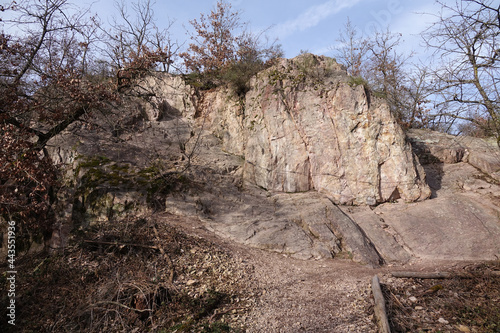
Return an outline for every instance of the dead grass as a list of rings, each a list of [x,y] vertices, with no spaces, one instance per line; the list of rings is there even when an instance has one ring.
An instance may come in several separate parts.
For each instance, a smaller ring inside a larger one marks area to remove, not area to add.
[[[144,332],[148,331],[169,332],[222,332],[237,331],[242,328],[236,319],[247,307],[251,298],[245,292],[245,272],[230,255],[208,241],[189,236],[170,226],[158,223],[153,219],[137,219],[128,221],[117,221],[96,226],[74,238],[64,254],[49,256],[40,254],[21,258],[17,264],[17,285],[16,328],[26,332]],[[4,291],[6,282],[4,273],[0,282],[0,288]],[[0,305],[6,308],[8,300],[3,294]],[[0,331],[8,332],[9,327],[0,327]],[[2,273],[7,267],[1,267]]]
[[[491,274],[491,271],[500,271],[500,261],[471,265],[458,272],[465,276],[446,279],[394,279],[392,283],[385,284],[383,288],[387,304],[388,314],[392,328],[394,332],[468,332],[489,333],[500,332],[500,276]]]

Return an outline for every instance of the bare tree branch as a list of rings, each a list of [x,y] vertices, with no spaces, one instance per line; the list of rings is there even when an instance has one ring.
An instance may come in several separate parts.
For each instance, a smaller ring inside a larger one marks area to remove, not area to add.
[[[424,39],[429,47],[435,50],[436,54],[442,61],[441,67],[434,70],[435,96],[440,99],[435,104],[445,109],[439,111],[450,117],[454,115],[455,119],[467,120],[476,119],[473,123],[487,133],[493,134],[500,140],[500,96],[497,86],[500,69],[498,62],[500,55],[500,46],[497,39],[500,34],[500,7],[493,7],[494,0],[466,0],[449,5],[443,1],[438,1],[444,10],[438,17],[438,21],[429,27],[423,34]],[[463,117],[458,114],[469,114]]]

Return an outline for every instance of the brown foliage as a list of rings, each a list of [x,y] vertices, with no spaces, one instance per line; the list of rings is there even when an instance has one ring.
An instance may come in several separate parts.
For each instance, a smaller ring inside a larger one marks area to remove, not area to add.
[[[152,216],[145,219],[119,220],[114,223],[104,223],[82,233],[62,255],[48,257],[29,255],[17,264],[19,273],[16,282],[16,327],[21,327],[20,331],[49,332],[162,332],[220,332],[211,328],[218,325],[218,320],[224,318],[226,323],[238,322],[237,318],[252,302],[247,285],[249,273],[232,255],[215,244],[201,238],[187,235],[166,223],[164,217]],[[7,332],[13,330],[3,319],[0,323],[0,331]],[[0,274],[0,289],[8,288],[8,281]],[[7,307],[8,297],[1,297],[0,306]],[[169,216],[169,220],[183,221],[179,217]],[[0,267],[1,274],[7,267]],[[187,283],[196,279],[196,283]]]
[[[130,85],[135,79],[143,77],[150,71],[154,69],[158,63],[161,63],[165,58],[166,60],[167,55],[164,50],[159,50],[153,51],[144,46],[143,45],[141,52],[139,53],[132,52],[129,56],[129,58],[126,64],[123,68],[119,69],[117,73],[117,85],[119,90],[124,87]]]
[[[240,14],[231,10],[231,5],[222,1],[218,1],[215,9],[207,16],[202,13],[199,21],[195,19],[189,22],[194,26],[196,33],[191,39],[195,42],[189,45],[188,52],[180,54],[184,59],[187,69],[194,72],[215,71],[223,68],[233,61],[237,60],[237,48],[240,37],[234,35],[235,30],[242,28],[244,26],[240,21]]]
[[[235,92],[241,95],[245,93],[247,82],[251,76],[270,65],[274,59],[282,56],[282,51],[280,46],[273,43],[269,46],[263,45],[260,40],[261,35],[255,35],[244,30],[245,24],[241,22],[239,11],[232,11],[230,4],[223,1],[218,1],[215,9],[207,16],[202,13],[199,20],[190,21],[195,30],[195,34],[190,38],[194,41],[189,46],[187,52],[181,53],[186,68],[191,74],[191,78],[199,87],[210,88],[224,83],[232,85]]]
[[[55,193],[59,184],[57,176],[57,168],[48,156],[45,147],[48,141],[66,129],[73,123],[90,115],[94,111],[103,107],[106,103],[115,99],[113,82],[109,80],[95,81],[84,69],[89,45],[83,42],[77,43],[78,39],[73,30],[75,26],[83,26],[76,22],[66,22],[58,20],[56,16],[67,17],[64,13],[66,0],[54,1],[56,2],[37,3],[31,7],[26,3],[13,9],[18,15],[18,24],[28,24],[22,19],[29,15],[38,18],[41,26],[39,30],[29,30],[16,36],[0,35],[0,129],[2,150],[0,154],[0,214],[5,219],[14,219],[19,229],[17,235],[29,238],[42,234],[49,235],[55,219],[51,206],[55,199]]]
[[[2,124],[0,128],[0,144],[2,148],[0,152],[0,215],[6,220],[15,220],[21,229],[17,233],[31,236],[50,233],[54,218],[51,207],[52,199],[50,194],[54,186],[57,186],[57,170],[49,159],[43,154],[38,153],[33,144],[29,140],[30,134],[10,124]]]

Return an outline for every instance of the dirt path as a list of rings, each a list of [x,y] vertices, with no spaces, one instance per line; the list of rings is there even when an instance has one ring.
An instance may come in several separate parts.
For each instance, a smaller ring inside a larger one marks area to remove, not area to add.
[[[366,269],[358,265],[347,262],[332,260],[326,261],[304,261],[293,259],[270,253],[256,253],[250,257],[256,267],[255,272],[255,278],[263,292],[261,297],[250,316],[249,332],[376,332],[371,313],[370,286],[369,282],[374,273],[372,269]]]
[[[221,238],[206,229],[198,219],[174,216],[166,214],[164,218],[169,224],[182,228],[186,233],[209,240],[231,253],[235,260],[245,266],[245,271],[253,272],[247,281],[249,290],[254,290],[256,296],[251,311],[243,315],[241,320],[248,332],[376,332],[376,327],[373,321],[373,317],[370,282],[374,274],[381,273],[382,270],[368,268],[348,260],[299,260],[275,253],[243,246]]]

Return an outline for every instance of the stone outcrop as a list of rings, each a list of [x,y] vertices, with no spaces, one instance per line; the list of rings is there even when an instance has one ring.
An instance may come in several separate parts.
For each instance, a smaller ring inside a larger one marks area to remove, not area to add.
[[[172,214],[197,216],[207,228],[218,234],[241,243],[303,259],[340,257],[375,266],[381,263],[406,263],[417,257],[425,258],[427,244],[419,245],[421,230],[437,230],[436,221],[439,225],[459,221],[457,214],[471,221],[473,212],[484,207],[484,216],[475,214],[497,236],[497,210],[478,200],[456,195],[454,165],[460,168],[468,162],[461,190],[471,189],[475,194],[498,200],[498,187],[492,179],[498,174],[500,157],[475,139],[453,137],[420,130],[410,132],[407,139],[383,100],[371,96],[364,86],[349,78],[344,69],[332,59],[306,54],[290,60],[282,59],[275,65],[253,77],[245,97],[235,95],[229,88],[221,87],[208,91],[198,91],[185,83],[181,77],[159,74],[145,78],[134,93],[138,95],[93,129],[74,127],[51,141],[48,148],[56,162],[73,164],[73,169],[80,169],[75,184],[73,205],[60,220],[80,218],[87,223],[129,214],[145,214],[152,203]],[[449,227],[458,230],[454,237],[461,238],[470,250],[436,247],[433,255],[447,259],[453,251],[468,258],[481,258],[477,244],[459,235],[461,229],[452,223]],[[174,190],[159,199],[154,196],[155,187],[150,183],[163,180],[170,187],[181,186],[183,190]],[[85,180],[97,175],[107,176],[85,188]],[[473,172],[473,166],[493,175],[491,179]],[[489,258],[499,247],[489,246],[485,252]],[[487,232],[480,236],[482,244],[489,244]],[[462,205],[470,208],[466,213],[458,212]],[[420,218],[420,211],[426,211],[430,218]],[[60,235],[70,228],[61,224]],[[447,216],[439,213],[440,207],[445,207]],[[129,182],[138,175],[140,183]],[[87,161],[87,168],[82,168],[82,161]]]
[[[407,138],[390,113],[385,102],[370,95],[363,86],[350,79],[342,68],[331,59],[308,55],[289,60],[285,59],[252,79],[249,91],[243,100],[226,88],[218,88],[189,98],[189,87],[181,88],[185,97],[176,97],[179,102],[171,102],[172,90],[166,89],[163,99],[176,108],[193,127],[200,126],[220,140],[212,146],[201,149],[198,162],[226,174],[225,185],[211,183],[212,190],[194,195],[176,196],[167,199],[167,211],[178,214],[197,215],[216,233],[242,243],[302,258],[327,258],[347,255],[357,261],[375,265],[382,260],[387,263],[405,263],[415,258],[490,258],[498,249],[487,234],[479,234],[477,240],[469,233],[462,235],[457,223],[474,225],[468,214],[482,208],[485,215],[479,217],[491,230],[496,230],[494,206],[484,209],[486,202],[456,194],[454,172],[448,165],[456,165],[463,180],[462,191],[470,187],[484,198],[486,192],[496,198],[496,185],[482,181],[478,175],[466,167],[463,162],[494,175],[498,170],[498,153],[482,141],[471,138],[459,138],[425,130],[411,130]],[[445,237],[447,227],[458,232],[450,234],[466,246],[457,248],[454,243],[422,242],[422,238]],[[413,203],[431,197],[431,188],[427,185],[426,171],[436,200]],[[436,171],[435,163],[445,163],[445,169],[449,176],[443,175],[443,167]],[[218,153],[214,159],[213,151],[221,148],[230,155]],[[233,178],[243,179],[243,184],[229,184]],[[226,165],[227,156],[241,156]],[[479,251],[478,243],[489,244],[483,252]],[[380,204],[374,211],[362,205]],[[361,205],[357,207],[336,206],[335,204]],[[425,171],[413,151],[426,165]],[[424,236],[420,230],[433,231]],[[161,84],[151,84],[161,90]]]
[[[290,60],[284,58],[276,65],[260,73],[251,80],[243,108],[230,98],[217,96],[206,97],[213,102],[203,107],[211,117],[213,129],[221,134],[226,151],[245,156],[244,180],[271,191],[287,192],[318,191],[325,194],[337,204],[371,205],[399,198],[412,202],[429,198],[430,191],[425,182],[425,173],[415,158],[402,130],[392,115],[386,103],[370,95],[363,85],[357,85],[351,81],[342,67],[330,58],[306,54]]]
[[[423,129],[410,129],[407,134],[409,139],[413,146],[414,151],[418,154],[422,163],[425,164],[438,162],[451,164],[455,163],[464,162],[468,163],[498,181],[500,181],[500,151],[494,140],[489,141],[484,139],[464,136],[459,137],[429,130]]]
[[[382,204],[373,209],[365,207],[346,207],[342,208],[363,230],[387,263],[405,263],[414,258],[429,260],[495,260],[500,253],[500,183],[498,178],[500,167],[500,152],[495,142],[484,139],[461,136],[455,136],[424,129],[411,129],[406,133],[426,172],[428,183],[432,191],[431,200],[409,204],[400,202]]]
[[[322,194],[315,192],[291,193],[271,193],[258,188],[253,188],[241,191],[227,182],[231,177],[229,176],[209,192],[197,193],[191,196],[172,196],[167,199],[166,212],[177,215],[198,216],[208,228],[217,234],[234,241],[265,250],[282,253],[300,259],[348,258],[367,265],[378,266],[383,260],[369,239],[358,225],[327,198]]]
[[[425,180],[425,172],[415,158],[403,132],[384,101],[370,95],[363,85],[356,85],[341,66],[330,58],[305,54],[293,59],[282,59],[275,65],[252,78],[249,91],[243,99],[236,96],[227,88],[220,88],[196,94],[177,77],[149,77],[144,85],[155,94],[154,104],[183,115],[184,119],[196,120],[199,125],[212,132],[221,140],[223,149],[229,153],[241,156],[245,159],[243,175],[244,181],[271,191],[294,193],[313,190],[323,193],[337,204],[372,205],[401,198],[409,202],[427,199],[431,194]],[[147,116],[153,120],[161,117]]]

